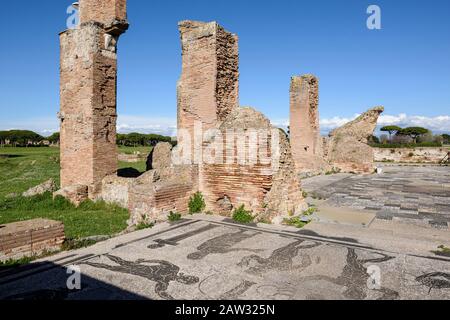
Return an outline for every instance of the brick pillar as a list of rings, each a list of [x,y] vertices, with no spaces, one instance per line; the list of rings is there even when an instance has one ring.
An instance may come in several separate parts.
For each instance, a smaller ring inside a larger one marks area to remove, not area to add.
[[[319,169],[323,164],[320,131],[318,105],[319,104],[318,79],[312,75],[305,75],[301,76],[295,76],[291,78],[290,95],[290,140],[292,152],[297,169],[304,171],[309,171]]]
[[[80,0],[80,24],[77,28],[65,31],[60,34],[60,75],[61,165],[61,188],[76,185],[89,186],[89,197],[95,200],[101,192],[101,182],[104,177],[117,171],[116,123],[117,43],[119,37],[128,27],[126,20],[126,0]]]
[[[183,21],[179,23],[182,46],[182,73],[178,85],[178,129],[189,129],[193,133],[194,121],[197,120],[201,122],[204,130],[214,127],[219,122],[225,119],[230,112],[239,106],[238,96],[239,90],[238,49],[238,37],[228,32],[214,21],[209,23],[190,21]]]

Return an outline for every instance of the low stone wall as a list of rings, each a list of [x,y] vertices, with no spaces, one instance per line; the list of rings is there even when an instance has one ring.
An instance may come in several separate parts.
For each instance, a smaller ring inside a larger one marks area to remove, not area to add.
[[[42,219],[34,219],[36,220],[31,220],[7,224],[0,226],[0,261],[6,261],[10,259],[19,259],[26,256],[37,256],[45,252],[48,252],[60,250],[65,238],[64,233],[64,226],[62,222]]]
[[[385,162],[408,163],[439,163],[446,155],[450,150],[447,148],[440,148],[425,147],[421,148],[373,148],[374,152],[374,160],[377,162]]]
[[[113,203],[118,205],[124,208],[128,208],[129,198],[129,193],[130,187],[133,183],[135,179],[131,178],[120,177],[116,175],[111,175],[103,179],[102,184],[102,194],[101,198],[105,201],[109,203]]]
[[[166,168],[152,170],[148,171],[138,178],[133,180],[133,182],[130,186],[128,196],[129,196],[128,207],[130,215],[129,225],[135,225],[141,222],[163,221],[167,219],[167,215],[172,211],[177,213],[188,214],[188,205],[190,196],[198,190],[198,167],[194,166],[175,166]]]

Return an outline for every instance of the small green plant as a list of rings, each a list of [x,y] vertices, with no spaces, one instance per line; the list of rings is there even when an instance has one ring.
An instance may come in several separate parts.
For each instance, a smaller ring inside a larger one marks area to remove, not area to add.
[[[97,243],[97,241],[90,239],[66,239],[63,244],[62,246],[62,250],[65,251],[74,250],[88,247]]]
[[[142,222],[138,224],[137,223],[135,230],[137,231],[147,229],[154,227],[154,223]]]
[[[306,210],[303,213],[304,216],[309,216],[316,212],[317,211],[317,207],[312,206],[310,207]]]
[[[258,222],[264,224],[272,224],[272,223],[269,219],[265,218],[261,218]]]
[[[16,267],[28,264],[32,262],[35,258],[36,257],[22,257],[24,258],[16,259],[10,259],[6,261],[0,262],[0,267]]]
[[[0,260],[0,268],[4,267],[5,268],[19,267],[25,265],[26,265],[36,260],[44,258],[60,252],[60,250],[51,251],[45,250],[40,254],[38,255],[26,256],[19,259],[11,259],[1,262]]]
[[[308,193],[306,191],[302,191],[302,194],[303,198],[307,198],[308,197]]]
[[[173,222],[181,220],[182,216],[181,214],[177,213],[175,213],[171,211],[169,215],[168,216],[168,220],[171,222]]]
[[[294,217],[287,219],[287,218],[283,220],[283,223],[287,225],[292,226],[299,228],[303,228],[308,222],[301,221],[301,218],[297,216],[298,217]]]
[[[336,174],[341,172],[341,169],[339,168],[333,167],[331,170],[326,172],[325,175],[329,175]]]
[[[437,251],[433,251],[433,253],[435,253],[437,255],[443,256],[450,257],[450,248],[443,245],[441,245],[439,246]]]
[[[254,219],[251,213],[251,211],[246,210],[244,205],[241,205],[240,207],[234,210],[233,215],[232,217],[234,221],[244,223],[249,223],[253,222]]]
[[[200,213],[204,210],[206,206],[203,196],[200,192],[198,192],[191,196],[191,197],[188,204],[189,208],[189,212],[191,215],[196,213]]]

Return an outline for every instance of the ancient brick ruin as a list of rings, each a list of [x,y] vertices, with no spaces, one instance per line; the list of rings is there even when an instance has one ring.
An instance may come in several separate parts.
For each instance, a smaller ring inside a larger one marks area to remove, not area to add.
[[[290,140],[292,152],[297,169],[301,172],[321,172],[325,166],[322,149],[323,145],[322,139],[320,134],[319,115],[319,81],[314,75],[295,76],[291,78],[290,95]]]
[[[325,141],[325,148],[328,160],[330,164],[344,172],[363,173],[374,173],[374,152],[372,147],[368,145],[368,140],[373,134],[380,114],[384,111],[384,107],[375,107],[362,114],[356,119],[330,132],[329,136]]]
[[[117,171],[116,121],[117,43],[119,37],[128,27],[126,15],[126,0],[80,0],[80,24],[74,29],[64,31],[60,35],[60,99],[61,106],[59,115],[61,122],[61,185],[62,189],[75,186],[84,186],[88,188],[89,198],[94,199],[101,195],[101,184],[104,177]]]
[[[38,256],[44,253],[59,251],[65,239],[63,222],[43,219],[34,219],[32,220],[16,222],[0,226],[0,262],[27,257]]]
[[[215,22],[206,23],[191,21],[181,21],[179,26],[182,48],[182,73],[177,86],[178,114],[178,125],[179,133],[186,130],[193,139],[195,122],[202,127],[196,130],[207,130],[215,127],[217,123],[224,120],[232,110],[239,106],[238,97],[239,92],[238,49],[238,37],[228,32]],[[182,143],[184,137],[179,134],[178,141]],[[192,145],[192,151],[196,147]]]
[[[61,189],[54,195],[62,195],[77,204],[88,198],[114,202],[131,210],[130,225],[144,221],[165,220],[169,211],[187,213],[189,197],[199,190],[204,196],[207,211],[223,215],[230,215],[232,210],[242,205],[251,210],[257,219],[278,222],[284,217],[300,213],[306,208],[300,187],[299,172],[320,172],[333,165],[347,171],[369,172],[371,162],[366,139],[373,132],[380,110],[378,109],[333,132],[325,145],[320,135],[318,107],[319,102],[317,77],[310,75],[292,78],[290,91],[291,113],[290,140],[283,131],[275,128],[265,116],[255,109],[239,107],[239,70],[238,37],[214,22],[183,21],[179,23],[182,48],[182,72],[177,87],[178,121],[178,144],[173,150],[171,143],[160,144],[152,152],[147,165],[147,172],[136,178],[119,177],[117,173],[116,122],[117,43],[120,35],[127,30],[126,0],[80,0],[80,26],[60,34],[61,48]]]
[[[143,219],[163,219],[169,211],[186,213],[189,198],[192,193],[199,191],[203,194],[206,204],[206,210],[217,214],[230,215],[233,209],[243,204],[261,219],[272,219],[284,215],[299,213],[306,207],[300,188],[300,183],[297,177],[287,137],[271,125],[269,120],[260,113],[251,108],[239,108],[238,93],[239,88],[238,43],[237,36],[228,32],[215,22],[208,23],[189,21],[179,22],[182,46],[182,72],[178,85],[178,145],[174,152],[174,158],[182,158],[184,152],[195,151],[186,163],[173,163],[167,167],[167,148],[159,144],[151,156],[153,163],[150,167],[152,169],[136,180],[130,188],[128,206],[132,213],[131,223],[136,223]],[[211,130],[207,140],[203,139],[207,130]],[[271,149],[272,143],[276,146],[276,153]],[[244,152],[243,159],[239,158],[239,152]],[[253,155],[255,162],[247,163]],[[249,149],[255,152],[251,156]]]

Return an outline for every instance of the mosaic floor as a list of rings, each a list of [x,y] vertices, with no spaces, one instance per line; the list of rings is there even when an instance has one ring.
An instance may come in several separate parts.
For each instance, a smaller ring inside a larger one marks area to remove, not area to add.
[[[327,205],[341,207],[349,207],[357,209],[363,209],[375,212],[378,219],[398,220],[445,229],[449,228],[450,224],[450,167],[428,166],[423,167],[403,166],[385,166],[383,174],[366,176],[352,175],[341,175],[334,178],[323,176],[314,177],[305,180],[304,187],[312,195],[327,199]],[[324,183],[328,178],[331,184]]]
[[[257,299],[450,299],[450,259],[422,257],[388,252],[355,243],[347,243],[307,236],[299,232],[275,230],[251,226],[236,225],[225,221],[184,220],[176,224],[160,226],[108,240],[86,249],[64,253],[42,262],[17,270],[0,270],[0,299]],[[79,266],[81,273],[81,290],[69,290],[66,285],[69,276],[66,268],[70,265]]]

